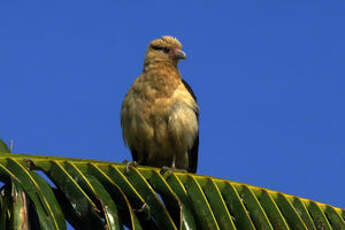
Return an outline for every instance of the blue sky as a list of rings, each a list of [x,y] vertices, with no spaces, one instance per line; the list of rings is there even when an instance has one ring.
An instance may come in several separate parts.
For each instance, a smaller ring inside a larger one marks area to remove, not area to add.
[[[344,164],[345,160],[345,64],[345,1],[273,1],[179,1],[72,1],[19,1],[1,0],[0,5],[0,82],[1,114],[0,137],[8,143],[11,138],[15,141],[14,152],[104,160],[119,162],[130,158],[130,154],[123,144],[120,123],[120,109],[123,98],[134,79],[141,73],[145,51],[150,41],[163,35],[174,35],[183,43],[188,59],[179,63],[180,71],[195,91],[201,108],[200,131],[199,173],[269,188],[345,208]]]

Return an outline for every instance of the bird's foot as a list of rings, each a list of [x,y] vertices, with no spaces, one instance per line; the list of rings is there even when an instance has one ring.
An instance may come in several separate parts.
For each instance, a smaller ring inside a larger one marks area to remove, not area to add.
[[[188,171],[184,169],[180,169],[173,167],[171,167],[163,166],[160,171],[161,174],[163,174],[167,172],[170,174],[173,172],[180,172],[187,173]]]
[[[130,161],[124,160],[123,163],[126,164],[125,172],[128,173],[129,173],[130,169],[130,167],[134,167],[138,166],[138,162],[136,161]]]

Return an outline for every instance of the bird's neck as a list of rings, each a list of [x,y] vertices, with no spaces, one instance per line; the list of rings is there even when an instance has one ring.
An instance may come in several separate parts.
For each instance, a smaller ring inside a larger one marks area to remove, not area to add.
[[[159,76],[163,77],[167,77],[169,78],[171,77],[176,78],[180,78],[180,73],[177,67],[177,63],[174,63],[170,61],[164,60],[156,59],[154,60],[145,60],[144,66],[143,73],[150,73],[151,76],[155,76],[159,77]]]
[[[167,97],[171,96],[180,83],[181,79],[180,74],[177,68],[171,63],[164,61],[155,62],[145,63],[143,73],[141,77],[144,82],[150,85],[150,91],[147,92],[151,94],[154,93],[155,97]]]

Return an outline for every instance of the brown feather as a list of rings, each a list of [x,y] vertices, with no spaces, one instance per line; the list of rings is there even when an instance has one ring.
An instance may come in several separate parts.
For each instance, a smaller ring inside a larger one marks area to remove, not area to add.
[[[171,167],[174,156],[176,157],[175,168],[184,169],[194,172],[196,171],[197,154],[198,148],[195,148],[199,140],[198,116],[199,110],[194,94],[189,86],[183,81],[177,68],[178,60],[168,52],[163,52],[163,49],[181,49],[182,45],[178,40],[169,36],[165,36],[160,39],[155,40],[151,42],[145,57],[143,73],[137,78],[128,92],[123,102],[121,112],[121,122],[124,140],[130,149],[134,160],[140,164],[160,167],[165,166]]]

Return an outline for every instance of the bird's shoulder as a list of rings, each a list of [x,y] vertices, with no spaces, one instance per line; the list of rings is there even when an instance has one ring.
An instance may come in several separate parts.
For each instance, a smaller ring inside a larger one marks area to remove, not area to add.
[[[191,88],[185,81],[181,79],[179,86],[176,89],[173,94],[171,98],[172,102],[172,104],[177,104],[184,105],[190,108],[191,109],[198,115],[199,111],[199,107],[197,103],[195,95]]]

